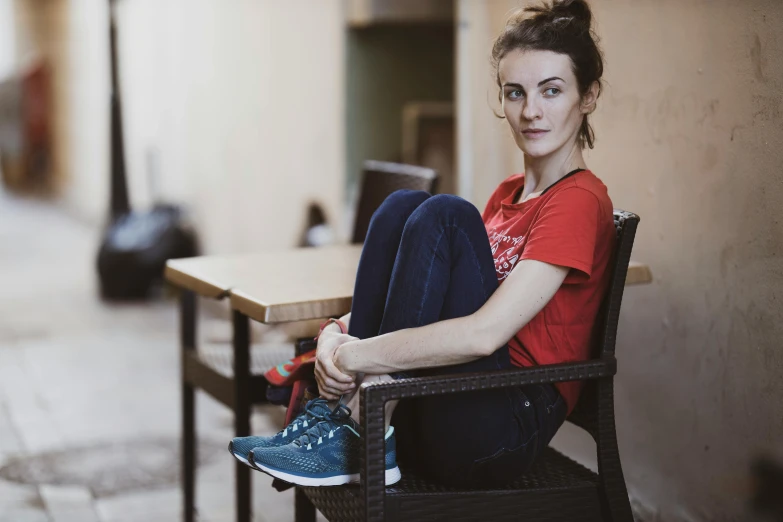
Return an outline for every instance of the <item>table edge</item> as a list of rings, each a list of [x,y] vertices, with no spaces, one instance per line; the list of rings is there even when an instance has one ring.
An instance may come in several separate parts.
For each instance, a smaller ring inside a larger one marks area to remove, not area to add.
[[[230,295],[232,289],[217,284],[206,278],[201,277],[197,277],[181,270],[167,261],[164,273],[164,278],[170,283],[183,289],[192,291],[201,296],[220,300]]]
[[[346,296],[320,300],[283,303],[271,305],[258,300],[238,289],[230,292],[230,304],[232,309],[237,311],[256,321],[269,324],[303,321],[339,316],[349,312],[351,308],[352,296]],[[310,308],[305,314],[301,313],[301,308]]]

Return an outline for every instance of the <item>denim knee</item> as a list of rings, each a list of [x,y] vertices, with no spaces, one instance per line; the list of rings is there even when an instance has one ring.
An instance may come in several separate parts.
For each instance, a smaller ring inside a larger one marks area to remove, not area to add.
[[[402,207],[417,207],[427,200],[433,198],[428,192],[421,190],[400,189],[395,191],[388,196],[381,205],[378,210],[387,210]]]
[[[442,194],[431,197],[419,205],[411,215],[405,228],[420,226],[430,227],[436,223],[445,226],[453,225],[465,218],[470,219],[477,223],[483,223],[480,212],[472,203],[458,196],[446,194]]]
[[[404,223],[414,210],[432,196],[425,191],[404,189],[393,192],[385,199],[374,213],[371,219],[370,226],[391,226]]]

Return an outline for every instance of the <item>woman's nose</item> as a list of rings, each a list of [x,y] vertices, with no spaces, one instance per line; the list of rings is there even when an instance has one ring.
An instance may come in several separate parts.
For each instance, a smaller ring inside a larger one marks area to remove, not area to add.
[[[530,96],[525,99],[523,108],[522,113],[523,118],[527,120],[533,120],[541,117],[541,113],[540,108],[538,102],[534,96]]]

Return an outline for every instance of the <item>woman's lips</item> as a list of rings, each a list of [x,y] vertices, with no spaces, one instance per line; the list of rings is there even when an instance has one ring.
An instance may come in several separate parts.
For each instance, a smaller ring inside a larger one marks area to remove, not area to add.
[[[544,130],[537,129],[533,130],[526,130],[522,131],[522,134],[529,138],[537,138],[542,136],[546,134],[548,131]]]

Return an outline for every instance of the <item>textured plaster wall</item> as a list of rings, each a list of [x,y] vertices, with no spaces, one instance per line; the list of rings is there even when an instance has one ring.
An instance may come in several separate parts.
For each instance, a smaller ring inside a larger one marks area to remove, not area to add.
[[[606,56],[606,87],[593,121],[598,141],[587,162],[608,186],[615,205],[638,213],[642,217],[633,257],[650,265],[656,281],[650,286],[627,288],[618,338],[619,371],[616,396],[619,439],[627,482],[634,496],[662,520],[746,520],[742,481],[747,478],[751,459],[761,451],[783,456],[783,225],[779,215],[783,200],[783,5],[777,0],[725,1],[596,0],[592,1]],[[521,154],[514,148],[504,124],[490,115],[495,95],[487,60],[492,38],[503,25],[508,10],[520,1],[460,2],[459,48],[470,50],[458,56],[458,77],[472,70],[471,81],[458,84],[460,115],[472,122],[472,129],[461,127],[460,144],[472,151],[462,155],[461,174],[473,180],[472,199],[480,206],[498,181],[521,167]],[[593,447],[573,429],[560,434],[556,444],[589,463]]]

